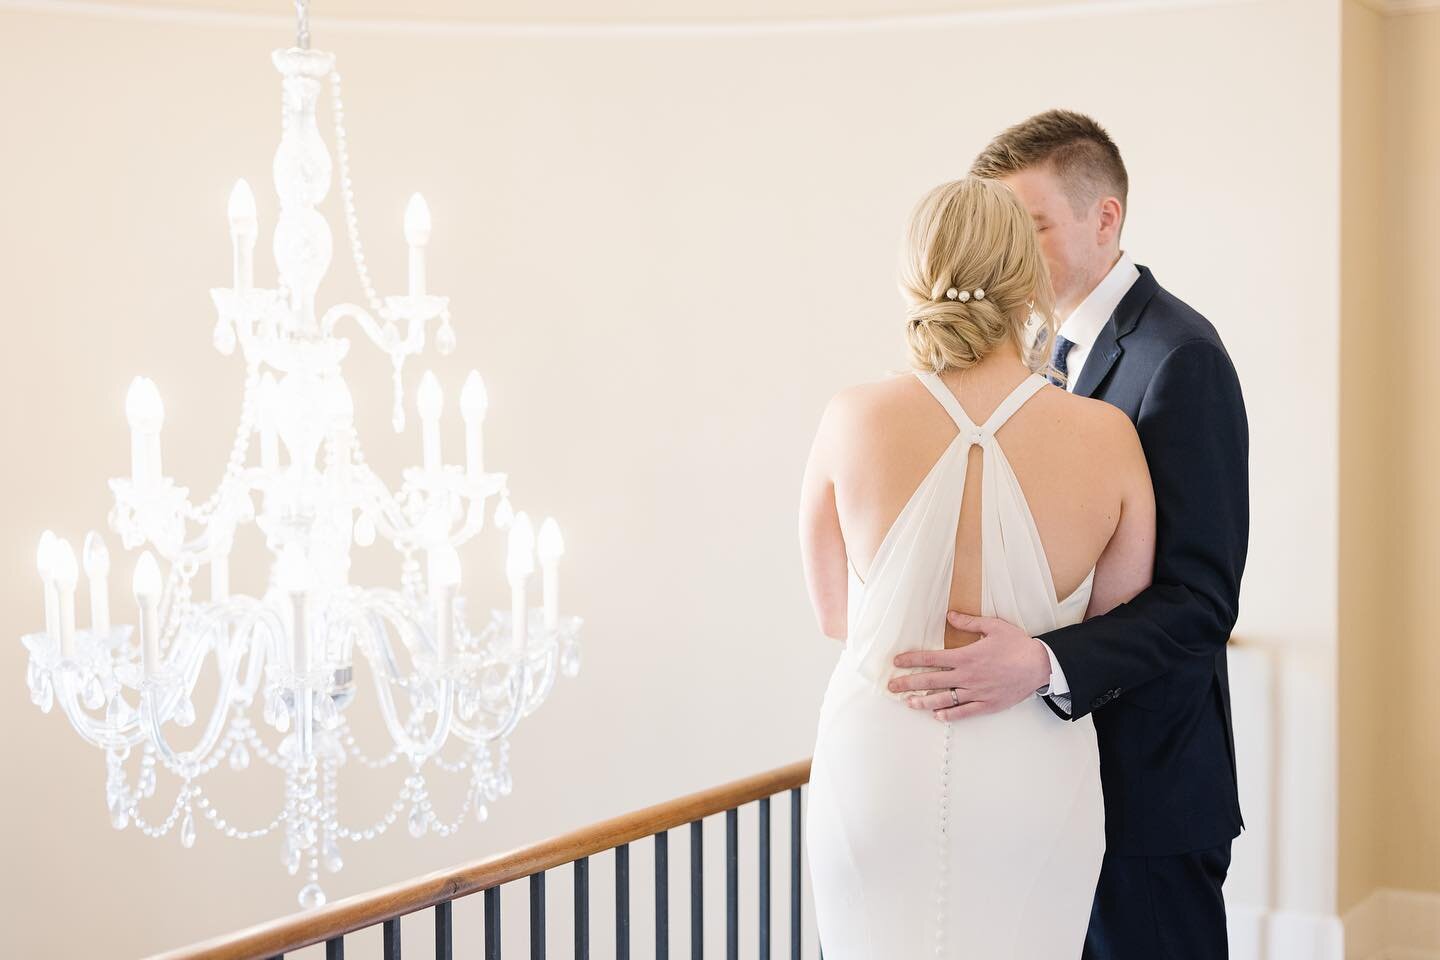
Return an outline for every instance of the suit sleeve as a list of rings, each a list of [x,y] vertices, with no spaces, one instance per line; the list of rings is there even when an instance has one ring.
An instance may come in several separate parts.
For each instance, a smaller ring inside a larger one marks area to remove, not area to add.
[[[1142,400],[1136,425],[1148,462],[1158,509],[1154,583],[1131,601],[1101,616],[1042,635],[1068,679],[1071,696],[1069,711],[1047,699],[1053,711],[1066,719],[1077,719],[1135,688],[1159,678],[1189,658],[1213,658],[1225,647],[1237,617],[1239,591],[1248,542],[1248,427],[1240,385],[1231,361],[1219,343],[1199,339],[1179,345],[1162,361]]]

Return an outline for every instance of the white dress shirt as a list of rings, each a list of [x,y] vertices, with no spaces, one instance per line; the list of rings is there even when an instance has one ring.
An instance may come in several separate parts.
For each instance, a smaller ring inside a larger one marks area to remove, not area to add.
[[[1067,389],[1072,393],[1096,340],[1140,274],[1129,254],[1123,250],[1118,260],[1107,274],[1063,322],[1057,333],[1075,344],[1066,355]],[[1051,672],[1048,684],[1036,692],[1039,696],[1048,698],[1068,714],[1071,709],[1070,687],[1056,657],[1048,645],[1041,641],[1049,657]]]

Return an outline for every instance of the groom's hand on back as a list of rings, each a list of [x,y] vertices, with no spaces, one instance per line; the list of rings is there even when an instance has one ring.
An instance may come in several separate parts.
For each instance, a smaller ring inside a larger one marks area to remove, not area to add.
[[[948,623],[957,630],[978,634],[979,639],[968,645],[949,649],[907,651],[894,657],[894,666],[940,668],[893,678],[888,685],[891,692],[915,692],[906,700],[913,709],[929,709],[938,720],[946,721],[1007,710],[1047,685],[1050,678],[1049,656],[1041,642],[1010,623],[994,618],[976,617],[952,611],[947,616]]]

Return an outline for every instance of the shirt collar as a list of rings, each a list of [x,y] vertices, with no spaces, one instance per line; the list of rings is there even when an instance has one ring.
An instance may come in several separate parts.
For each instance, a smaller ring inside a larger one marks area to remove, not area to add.
[[[1059,330],[1059,334],[1084,349],[1090,349],[1122,300],[1140,275],[1129,253],[1122,251],[1119,259],[1109,272],[1062,324]]]

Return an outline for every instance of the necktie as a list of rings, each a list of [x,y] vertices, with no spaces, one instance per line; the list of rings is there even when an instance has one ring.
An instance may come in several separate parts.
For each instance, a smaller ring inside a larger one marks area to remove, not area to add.
[[[1055,371],[1060,374],[1068,376],[1067,365],[1067,357],[1075,343],[1062,335],[1057,334],[1051,352],[1050,362]],[[1052,376],[1050,381],[1058,386],[1065,386],[1064,381]]]

